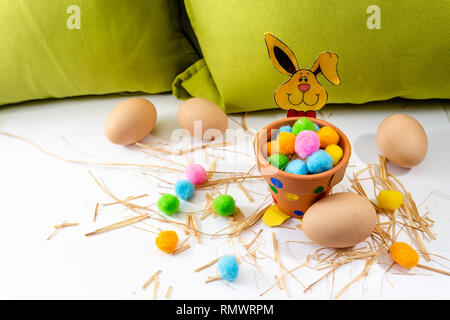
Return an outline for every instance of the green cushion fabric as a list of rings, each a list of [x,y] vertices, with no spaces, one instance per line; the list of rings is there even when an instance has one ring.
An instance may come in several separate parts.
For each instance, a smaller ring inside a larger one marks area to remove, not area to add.
[[[196,64],[198,73],[192,69],[178,77],[174,84],[174,94],[183,99],[190,96],[203,97],[207,95],[228,112],[249,111],[276,107],[273,97],[274,91],[290,78],[274,69],[269,59],[264,38],[264,32],[271,32],[293,50],[301,68],[311,68],[319,52],[328,51],[335,52],[339,58],[337,69],[342,83],[336,87],[320,75],[317,80],[328,90],[328,103],[362,103],[399,97],[415,99],[450,98],[450,82],[448,76],[450,61],[448,50],[450,43],[448,32],[450,28],[450,2],[442,0],[430,3],[419,0],[358,0],[343,0],[339,1],[323,0],[287,0],[271,1],[249,0],[185,0],[186,8],[205,60]],[[370,8],[375,3],[380,9],[379,20],[374,20],[376,13]],[[380,28],[369,28],[378,22]]]
[[[176,0],[136,0],[132,1],[90,0],[1,0],[0,8],[0,105],[35,99],[127,92],[161,93],[170,91],[174,77],[197,60],[198,56],[182,32],[179,19],[180,9]],[[79,14],[70,8],[75,4],[79,9]]]

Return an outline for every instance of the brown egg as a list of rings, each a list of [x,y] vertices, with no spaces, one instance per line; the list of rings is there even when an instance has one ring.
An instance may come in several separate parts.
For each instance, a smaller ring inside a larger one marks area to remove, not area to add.
[[[107,138],[113,143],[121,145],[127,145],[135,143],[143,138],[152,131],[157,119],[157,113],[153,104],[145,98],[128,98],[116,106],[109,115],[105,122],[104,131]]]
[[[342,192],[327,196],[313,204],[305,213],[302,223],[302,228],[307,237],[316,243],[324,247],[340,248],[351,247],[363,241],[371,235],[376,225],[377,218],[375,209],[371,202],[359,195],[349,192]]]
[[[188,130],[191,135],[201,139],[212,140],[221,135],[224,134],[228,126],[228,118],[222,109],[214,103],[204,98],[192,98],[183,102],[178,109],[178,120],[180,127]]]
[[[423,161],[427,153],[428,147],[428,140],[424,129],[418,121],[412,117],[406,114],[393,114],[384,119],[380,124],[377,131],[376,140],[379,148],[384,156],[389,160],[400,167],[409,168],[416,166]]]

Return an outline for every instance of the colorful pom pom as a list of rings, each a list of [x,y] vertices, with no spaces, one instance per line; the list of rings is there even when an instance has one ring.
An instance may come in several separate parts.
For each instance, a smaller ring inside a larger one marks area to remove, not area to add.
[[[277,131],[282,132],[292,132],[292,127],[290,125],[287,125],[280,127],[281,128]]]
[[[335,144],[329,144],[325,149],[325,150],[333,159],[333,166],[335,166],[341,159],[343,155],[343,151],[341,147]]]
[[[389,252],[393,260],[402,266],[409,269],[415,267],[418,263],[419,257],[416,251],[410,246],[406,243],[402,242],[397,242],[392,244],[389,250]]]
[[[268,157],[272,154],[278,153],[277,148],[277,142],[275,141],[270,141],[265,144],[263,148],[263,151],[267,156]]]
[[[309,119],[305,117],[301,117],[303,118],[299,118],[294,124],[292,128],[292,133],[294,133],[296,135],[300,132],[304,130],[306,130],[315,131],[315,127],[313,122]]]
[[[289,157],[285,155],[281,154],[273,154],[266,160],[273,166],[279,169],[283,169],[287,164],[289,161]]]
[[[276,141],[278,152],[278,153],[286,155],[290,155],[290,154],[294,153],[294,149],[296,138],[296,137],[293,133],[289,132],[281,132],[278,137]]]
[[[161,232],[160,232],[155,240],[156,245],[158,249],[167,253],[172,253],[176,248],[179,240],[176,232],[174,231],[163,231]]]
[[[403,196],[401,192],[393,190],[381,190],[377,196],[378,204],[381,208],[389,210],[394,210],[399,209],[403,202]]]
[[[219,259],[218,264],[218,270],[220,275],[224,280],[231,281],[235,280],[237,278],[239,271],[239,265],[237,260],[235,256],[231,255],[224,255]]]
[[[316,132],[321,128],[315,123],[314,123],[315,129],[314,131]]]
[[[320,141],[318,135],[314,131],[306,130],[305,130],[300,132],[297,136],[295,140],[295,151],[301,159],[302,158],[306,158],[318,150],[320,146]]]
[[[306,164],[309,172],[314,174],[323,172],[329,170],[333,167],[333,160],[331,156],[324,150],[318,150],[307,158]]]
[[[188,180],[189,180],[195,185],[197,185],[203,183],[207,180],[207,174],[204,168],[199,164],[190,164],[185,170],[185,174]]]
[[[234,198],[229,195],[224,194],[219,196],[214,200],[213,205],[214,211],[218,214],[222,216],[228,216],[232,215],[235,211],[236,210]]]
[[[169,194],[163,194],[159,199],[157,203],[157,206],[159,210],[167,215],[171,215],[175,213],[178,209],[180,204],[179,200],[176,196]]]
[[[287,125],[280,127],[272,138],[272,140],[276,140],[281,132],[291,132],[292,134],[292,127],[290,125]]]
[[[327,126],[324,126],[317,131],[320,141],[320,148],[324,148],[331,144],[335,144],[337,145],[339,141],[339,136],[335,130],[331,127]]]
[[[178,180],[175,185],[175,192],[180,199],[187,200],[191,199],[193,196],[195,191],[195,187],[193,183],[191,181],[187,180]]]
[[[306,163],[302,160],[298,159],[294,159],[289,162],[284,170],[286,172],[294,174],[304,175],[308,174],[308,171]]]

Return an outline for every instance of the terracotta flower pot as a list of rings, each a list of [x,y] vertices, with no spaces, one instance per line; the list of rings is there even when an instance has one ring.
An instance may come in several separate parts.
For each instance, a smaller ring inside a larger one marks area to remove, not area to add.
[[[308,118],[321,127],[324,126],[329,126],[336,130],[340,138],[339,145],[343,150],[343,156],[339,163],[330,170],[317,174],[299,175],[288,173],[273,167],[267,160],[267,156],[263,148],[266,142],[271,141],[271,135],[275,133],[281,126],[288,125],[292,126],[299,117],[291,117],[278,120],[271,123],[259,131],[254,141],[254,147],[259,171],[269,186],[271,190],[274,201],[282,212],[293,217],[301,217],[312,204],[330,193],[333,186],[337,184],[343,179],[349,160],[351,153],[351,146],[349,141],[345,134],[335,126],[323,120],[314,118]]]

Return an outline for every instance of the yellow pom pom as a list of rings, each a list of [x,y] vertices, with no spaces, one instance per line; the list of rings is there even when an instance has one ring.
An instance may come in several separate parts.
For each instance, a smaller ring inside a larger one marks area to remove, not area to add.
[[[157,247],[162,251],[169,253],[173,252],[176,249],[178,241],[178,237],[176,232],[174,231],[163,231],[158,234],[158,235],[155,241]]]
[[[336,131],[332,128],[328,126],[324,126],[317,131],[320,141],[320,147],[323,148],[327,147],[328,145],[335,144],[337,145],[339,141],[339,136]]]
[[[389,210],[395,210],[399,208],[402,205],[403,201],[403,196],[400,192],[392,190],[381,190],[377,196],[378,204],[381,208]]]
[[[333,166],[335,166],[341,159],[343,155],[343,151],[341,147],[335,144],[329,144],[325,149],[326,152],[332,157],[333,161]]]
[[[294,149],[296,137],[296,135],[290,132],[280,132],[276,141],[277,142],[276,144],[278,149],[278,153],[286,155],[290,155],[290,154],[294,153]]]
[[[410,246],[406,243],[402,242],[398,242],[391,245],[389,252],[393,260],[402,266],[409,269],[415,267],[418,263],[419,257],[416,251]]]

